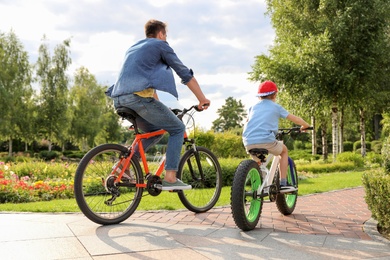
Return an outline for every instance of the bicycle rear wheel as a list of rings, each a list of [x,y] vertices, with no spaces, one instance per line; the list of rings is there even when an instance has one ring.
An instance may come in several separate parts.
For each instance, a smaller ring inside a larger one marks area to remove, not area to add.
[[[288,215],[292,214],[296,206],[298,195],[298,178],[296,168],[294,161],[290,158],[288,158],[288,160],[287,181],[288,183],[296,188],[296,191],[295,191],[291,193],[281,193],[277,194],[276,199],[276,205],[280,213],[285,214],[283,215]]]
[[[181,179],[184,182],[192,186],[192,190],[184,190],[178,192],[179,197],[184,206],[189,210],[198,213],[205,212],[211,209],[218,201],[222,187],[222,172],[217,158],[209,149],[202,147],[196,147],[196,152],[193,148],[185,152],[180,161],[179,165],[179,169],[177,173],[177,178]]]
[[[259,220],[262,210],[263,202],[263,198],[258,196],[257,192],[259,187],[262,185],[262,175],[258,164],[252,160],[245,160],[240,163],[235,172],[233,182],[231,189],[231,209],[234,221],[239,228],[244,231],[248,231],[255,228]]]
[[[142,197],[143,188],[136,187],[135,183],[139,184],[143,183],[142,172],[139,162],[133,156],[132,158],[127,173],[131,178],[122,177],[122,180],[118,183],[114,183],[116,176],[112,174],[114,165],[126,156],[129,149],[121,145],[113,144],[103,144],[92,149],[81,160],[76,171],[74,182],[74,191],[76,200],[79,207],[86,217],[98,224],[106,225],[119,223],[125,220],[135,211],[139,204]]]

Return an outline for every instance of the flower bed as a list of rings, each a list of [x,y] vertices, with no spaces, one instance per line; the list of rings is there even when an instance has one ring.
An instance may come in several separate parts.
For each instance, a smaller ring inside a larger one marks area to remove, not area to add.
[[[41,162],[14,164],[0,162],[0,203],[18,203],[40,201],[48,201],[54,199],[60,199],[73,198],[73,175],[75,171],[76,165],[72,165],[54,162],[50,163]]]

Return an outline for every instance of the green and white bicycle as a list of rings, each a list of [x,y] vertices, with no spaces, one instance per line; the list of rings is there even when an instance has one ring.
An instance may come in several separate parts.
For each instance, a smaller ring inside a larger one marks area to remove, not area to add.
[[[251,159],[243,160],[237,168],[235,173],[231,190],[231,208],[234,220],[236,224],[241,230],[246,231],[254,229],[258,223],[262,212],[263,202],[264,198],[268,197],[271,202],[275,202],[279,212],[285,215],[290,215],[294,210],[297,202],[298,192],[298,178],[295,163],[289,156],[288,161],[287,182],[294,188],[285,190],[280,190],[280,171],[279,166],[280,160],[280,156],[268,155],[268,150],[259,148],[250,149],[249,153],[260,159],[259,163]],[[284,136],[293,133],[301,133],[300,126],[287,129],[279,129],[276,139],[282,141]],[[311,127],[304,130],[311,130],[314,128]],[[272,162],[270,167],[267,167],[270,162]]]

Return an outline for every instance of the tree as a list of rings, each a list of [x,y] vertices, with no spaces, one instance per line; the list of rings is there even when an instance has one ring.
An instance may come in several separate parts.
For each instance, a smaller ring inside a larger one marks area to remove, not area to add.
[[[12,142],[14,138],[22,137],[23,130],[23,126],[25,122],[25,113],[27,109],[27,106],[32,94],[31,79],[31,69],[28,60],[28,54],[23,50],[23,46],[12,30],[8,35],[0,34],[0,115],[0,135],[6,138],[9,142],[9,156],[12,156]]]
[[[388,0],[354,0],[348,1],[320,0],[288,0],[284,1],[272,0],[267,0],[269,14],[276,32],[275,44],[270,51],[270,56],[262,55],[257,58],[251,77],[252,80],[272,79],[279,85],[283,85],[287,91],[296,97],[310,99],[304,104],[314,104],[323,108],[331,108],[333,154],[334,160],[338,152],[339,116],[340,108],[363,97],[362,86],[367,86],[368,82],[373,82],[374,68],[380,71],[377,75],[384,75],[385,68],[383,64],[388,60],[388,48],[383,48],[386,44],[388,37],[383,37],[388,22],[389,4]],[[383,87],[378,84],[370,84],[374,94]]]
[[[67,138],[66,133],[68,130],[68,94],[69,90],[68,87],[69,79],[66,72],[71,63],[70,53],[69,49],[70,45],[70,40],[64,40],[61,44],[57,45],[54,50],[54,55],[52,58],[50,55],[49,49],[47,44],[41,44],[39,48],[39,55],[36,67],[36,78],[41,87],[39,102],[39,116],[38,120],[40,127],[40,134],[49,141],[49,150],[51,152],[52,142],[56,141],[63,144]],[[47,38],[44,36],[43,41]]]
[[[212,129],[217,132],[221,132],[243,126],[243,121],[246,114],[244,107],[241,100],[237,101],[232,97],[230,97],[225,100],[225,104],[219,109],[217,111],[219,118],[213,121]]]
[[[71,90],[70,96],[71,96],[72,111],[73,117],[71,123],[71,134],[72,138],[79,146],[80,150],[85,151],[94,146],[95,144],[95,139],[105,126],[106,122],[103,120],[110,117],[104,116],[106,112],[106,97],[104,93],[104,87],[98,85],[95,77],[89,73],[88,69],[81,67],[75,73],[74,85]],[[117,115],[116,120],[118,121],[119,117]]]

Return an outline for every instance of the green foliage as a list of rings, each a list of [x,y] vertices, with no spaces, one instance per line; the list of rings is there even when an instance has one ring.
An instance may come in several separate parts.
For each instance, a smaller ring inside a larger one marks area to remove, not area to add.
[[[383,160],[382,155],[374,152],[368,152],[365,157],[364,159],[365,161],[365,165],[368,166],[381,166],[383,162]]]
[[[246,114],[244,107],[241,100],[237,101],[232,97],[228,97],[225,101],[225,105],[218,109],[217,112],[219,116],[213,123],[212,128],[214,131],[221,132],[233,129],[238,127],[242,127],[242,123]]]
[[[230,158],[235,157],[242,158],[246,156],[247,155],[243,144],[241,135],[237,135],[236,133],[232,133],[231,131],[226,131],[228,132],[220,133],[215,133],[215,137],[212,147],[208,146],[209,149],[215,153],[218,157],[225,158]]]
[[[224,158],[220,158],[219,161],[221,166],[222,174],[222,180],[223,186],[231,186],[233,181],[233,179],[236,169],[237,168],[239,164],[243,159],[231,158],[228,159]]]
[[[390,173],[390,137],[389,135],[383,144],[382,152],[383,160],[383,165],[385,169],[385,170],[389,175]]]
[[[354,151],[354,143],[349,141],[345,141],[344,143],[343,141],[343,148],[344,152],[350,152]]]
[[[349,152],[344,152],[337,155],[336,160],[338,162],[353,162],[356,167],[363,167],[364,165],[364,160],[361,155],[355,153]]]
[[[30,116],[35,107],[29,107],[29,105],[33,94],[33,90],[31,86],[31,75],[32,73],[28,58],[28,53],[22,49],[24,47],[13,31],[8,34],[0,34],[0,112],[0,136],[7,140],[11,140],[18,138],[24,138],[32,132],[26,133],[31,129],[27,126],[31,125]],[[9,155],[12,155],[12,146],[9,146]]]
[[[379,154],[381,153],[382,145],[382,141],[378,140],[375,140],[371,142],[371,150],[376,153]]]
[[[296,165],[298,172],[309,172],[315,174],[327,173],[334,172],[340,172],[351,171],[356,170],[356,165],[352,162],[338,162],[334,163],[317,163],[303,164],[299,164],[297,163]]]
[[[375,173],[365,173],[362,178],[365,189],[366,194],[365,199],[371,212],[373,217],[378,221],[378,225],[383,228],[390,229],[390,209],[389,205],[390,197],[390,175],[380,170]]]
[[[312,155],[312,154],[311,150],[289,150],[289,157],[291,157],[294,161],[298,160],[309,161],[307,162],[315,161],[320,159],[320,155]]]
[[[297,140],[295,140],[293,146],[294,146],[294,150],[306,149],[305,142]]]
[[[212,131],[208,131],[206,132],[199,130],[201,129],[196,129],[195,131],[196,135],[195,136],[195,140],[197,145],[210,148],[210,147],[214,147],[213,146],[216,136]],[[190,138],[194,138],[194,132],[192,132],[191,131]]]
[[[361,150],[359,150],[361,147],[361,141],[356,141],[355,143],[354,141],[353,147],[353,151],[359,152]],[[367,151],[370,151],[371,149],[371,143],[366,141],[366,147]]]
[[[60,155],[60,153],[56,151],[40,151],[39,154],[39,158],[43,159],[44,160],[48,161],[58,158]]]

